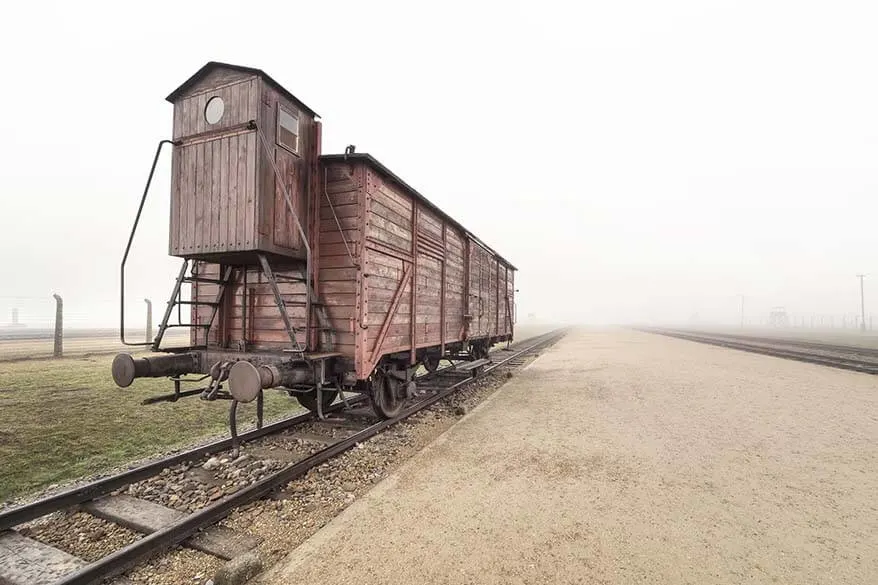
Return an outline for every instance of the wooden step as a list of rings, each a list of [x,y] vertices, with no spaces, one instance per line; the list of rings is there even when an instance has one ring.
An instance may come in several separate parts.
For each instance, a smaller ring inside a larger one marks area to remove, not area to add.
[[[372,419],[376,418],[376,415],[370,406],[362,406],[348,409],[343,411],[347,417],[354,418],[359,418]],[[355,421],[352,421],[356,424],[360,424]]]
[[[328,446],[338,441],[340,439],[335,439],[314,433],[302,431],[298,431],[289,434],[290,438],[302,440],[308,442],[320,444]]]
[[[330,416],[328,416],[322,420],[315,421],[313,424],[316,426],[326,426],[341,429],[348,429],[357,432],[362,430],[368,426],[361,423],[343,418],[341,418]]]
[[[164,528],[184,518],[188,514],[149,501],[122,494],[98,499],[83,505],[83,509],[95,516],[142,533],[148,534]],[[220,526],[212,526],[186,540],[184,544],[189,547],[227,560],[251,550],[259,544],[259,540],[251,536]]]
[[[455,370],[459,372],[469,372],[477,368],[479,368],[491,363],[491,360],[486,358],[476,360],[472,361],[456,366]]]

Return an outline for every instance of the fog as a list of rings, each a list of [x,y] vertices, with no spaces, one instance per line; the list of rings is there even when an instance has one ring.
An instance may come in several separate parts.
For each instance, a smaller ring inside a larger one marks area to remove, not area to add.
[[[758,323],[776,305],[803,319],[859,313],[859,273],[865,273],[866,311],[878,313],[878,261],[875,257],[878,178],[878,82],[873,70],[878,48],[878,7],[872,2],[762,2],[442,2],[431,7],[405,2],[286,2],[267,7],[254,2],[14,3],[6,6],[0,49],[5,57],[0,178],[0,326],[18,306],[24,323],[41,327],[52,320],[52,292],[60,293],[73,325],[112,326],[117,322],[118,266],[157,141],[170,135],[172,107],[163,98],[208,60],[262,68],[322,116],[325,152],[341,152],[348,143],[374,156],[517,266],[519,319],[596,323],[739,322],[743,294],[745,318]],[[170,293],[179,260],[167,256],[170,157],[163,159],[132,253],[128,291],[131,322],[142,322],[145,296],[161,307]]]

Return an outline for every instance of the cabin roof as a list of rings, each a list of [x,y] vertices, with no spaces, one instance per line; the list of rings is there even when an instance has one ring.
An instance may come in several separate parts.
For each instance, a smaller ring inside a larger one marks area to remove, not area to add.
[[[166,97],[166,100],[173,103],[188,89],[211,71],[217,68],[224,68],[258,76],[287,98],[294,102],[315,117],[320,116],[261,69],[213,61],[209,61],[188,79]]]
[[[466,236],[472,239],[491,253],[513,270],[518,270],[512,264],[453,218],[439,208],[371,155],[367,153],[353,153],[349,154],[329,154],[320,156],[320,160],[329,162],[360,161],[364,162],[398,184],[426,207],[435,212],[450,223],[465,233]]]

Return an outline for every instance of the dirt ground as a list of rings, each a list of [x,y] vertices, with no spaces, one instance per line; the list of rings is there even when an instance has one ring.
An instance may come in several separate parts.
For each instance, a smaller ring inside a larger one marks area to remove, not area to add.
[[[809,584],[878,582],[878,394],[874,377],[635,332],[582,330],[572,333],[395,474],[379,484],[258,581],[263,584],[382,583],[767,583]]]

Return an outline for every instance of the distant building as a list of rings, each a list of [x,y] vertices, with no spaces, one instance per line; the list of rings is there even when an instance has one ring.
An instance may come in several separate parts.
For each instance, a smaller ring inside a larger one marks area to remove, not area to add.
[[[769,316],[769,326],[776,327],[789,327],[789,317],[784,307],[775,307],[771,309]]]
[[[19,311],[17,308],[13,308],[11,312],[11,322],[2,328],[14,329],[12,328],[22,328],[27,326],[19,322]]]

